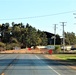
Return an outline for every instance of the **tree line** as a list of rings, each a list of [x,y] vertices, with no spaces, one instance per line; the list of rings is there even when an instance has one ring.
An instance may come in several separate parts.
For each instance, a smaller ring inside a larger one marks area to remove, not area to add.
[[[0,24],[0,47],[2,47],[8,50],[9,49],[13,49],[15,46],[23,48],[30,47],[34,46],[34,47],[38,45],[47,45],[50,39],[48,39],[52,37],[53,36],[49,37],[47,36],[45,32],[35,28],[36,27],[33,27],[29,24],[28,23],[25,25],[22,23],[17,23],[19,24],[12,22],[11,27],[9,23],[6,23]],[[65,45],[72,45],[76,44],[76,37],[74,32],[65,32]],[[57,33],[56,38],[56,44],[61,45],[62,41],[62,39],[60,39],[60,37]]]
[[[65,44],[68,45],[75,45],[76,43],[76,36],[74,32],[65,32]]]
[[[5,23],[4,25],[4,23],[0,25],[0,46],[2,46],[6,48],[7,49],[11,49],[15,46],[20,46],[18,47],[24,48],[34,46],[34,47],[38,45],[47,45],[47,37],[45,33],[44,32],[44,31],[37,30],[35,27],[33,27],[27,23],[26,25],[23,25],[23,23],[17,23],[19,24],[12,22],[12,26],[11,27],[9,23]]]

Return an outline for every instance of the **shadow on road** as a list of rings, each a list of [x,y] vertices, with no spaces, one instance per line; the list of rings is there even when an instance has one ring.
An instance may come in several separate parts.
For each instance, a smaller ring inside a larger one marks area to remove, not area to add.
[[[47,66],[47,65],[53,66],[54,64],[55,66],[63,66],[64,64],[67,65],[67,66],[71,64],[72,66],[76,66],[76,60],[74,60],[75,64],[72,64],[72,61],[69,61],[73,59],[69,59],[67,61],[64,61],[64,60],[52,60],[52,59],[28,59],[28,58],[27,59],[16,59],[11,64],[15,65],[15,66]],[[0,66],[7,66],[7,65],[9,61],[12,61],[13,59],[0,59]],[[69,63],[70,62],[70,63]],[[16,65],[17,64],[17,65]]]

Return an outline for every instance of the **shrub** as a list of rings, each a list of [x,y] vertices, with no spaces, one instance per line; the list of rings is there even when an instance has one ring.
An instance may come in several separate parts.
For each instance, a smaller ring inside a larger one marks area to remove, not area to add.
[[[18,43],[9,43],[11,44],[7,44],[7,50],[13,50],[15,46],[16,47],[20,47],[20,44]]]
[[[5,50],[6,47],[4,43],[0,42],[0,51]]]
[[[5,47],[5,44],[1,42],[0,43],[0,47]]]
[[[56,45],[54,51],[54,53],[60,53],[61,51],[60,45]]]

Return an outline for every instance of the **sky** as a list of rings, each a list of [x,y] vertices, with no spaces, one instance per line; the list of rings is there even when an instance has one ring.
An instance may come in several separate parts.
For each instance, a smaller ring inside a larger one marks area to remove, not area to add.
[[[56,33],[56,34],[60,34],[58,35],[62,36],[62,32],[63,28],[62,27],[62,23],[60,22],[66,22],[65,25],[64,29],[66,33],[67,32],[74,32],[76,35],[76,26],[75,22],[76,24],[76,19],[74,18],[76,15],[73,14],[76,13],[76,0],[0,0],[0,24],[9,22],[11,26],[12,21],[13,22],[17,23],[21,23],[22,22],[25,26],[28,23],[37,29],[41,30],[42,31],[46,31],[52,33],[54,33],[54,24],[57,24]]]

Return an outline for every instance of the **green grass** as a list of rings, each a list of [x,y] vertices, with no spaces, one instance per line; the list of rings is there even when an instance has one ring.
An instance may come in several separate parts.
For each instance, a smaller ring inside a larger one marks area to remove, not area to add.
[[[76,60],[76,54],[55,54],[56,56],[57,57],[63,60]]]

